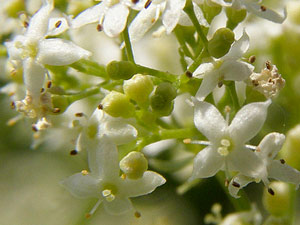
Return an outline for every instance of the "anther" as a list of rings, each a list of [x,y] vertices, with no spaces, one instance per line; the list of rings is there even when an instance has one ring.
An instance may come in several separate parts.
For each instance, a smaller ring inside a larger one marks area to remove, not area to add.
[[[262,5],[263,6],[260,6],[261,11],[265,12],[267,9],[266,7]]]
[[[255,151],[257,152],[261,152],[260,146],[259,148],[258,145]]]
[[[187,70],[185,73],[185,74],[188,78],[192,78],[193,74],[193,73]]]
[[[78,153],[79,152],[75,149],[70,151],[70,155],[77,155]]]
[[[184,139],[183,142],[185,144],[190,144],[191,143],[191,139]]]
[[[61,26],[62,22],[60,19],[59,22],[58,20],[55,24],[55,27],[58,28]]]
[[[78,117],[83,117],[84,115],[85,114],[81,112],[79,113],[75,113],[75,116]]]
[[[221,81],[219,82],[218,83],[218,87],[221,88],[223,86],[223,82]]]
[[[98,24],[96,28],[98,32],[101,32],[103,30],[103,26],[100,24]]]
[[[137,211],[134,213],[134,215],[136,218],[140,218],[141,217],[141,213]]]
[[[140,1],[138,0],[130,0],[132,1],[132,3],[136,4]]]
[[[227,187],[229,186],[229,180],[227,179],[225,179],[225,185],[224,183],[225,187]]]
[[[126,178],[126,174],[122,174],[121,177],[121,179],[125,180]]]
[[[225,113],[230,113],[231,109],[230,106],[226,105],[224,111],[225,109]]]
[[[240,184],[234,181],[233,180],[232,185],[235,187],[240,188]]]
[[[249,61],[251,64],[255,62],[256,60],[256,56],[253,55],[249,57]]]
[[[86,170],[82,170],[81,173],[83,175],[88,175],[88,171]]]
[[[46,90],[43,88],[41,88],[40,91],[42,93]]]
[[[275,193],[273,189],[269,188],[268,187],[268,191],[273,197],[275,194]]]
[[[11,102],[10,105],[11,109],[15,109],[16,108],[15,103],[15,102]]]
[[[53,111],[53,113],[59,113],[61,111],[60,108],[54,108]]]
[[[280,159],[281,164],[285,164],[285,160],[284,159]]]
[[[52,81],[48,81],[47,83],[47,87],[49,90],[52,86]]]
[[[272,67],[270,61],[266,61],[265,65],[266,63],[266,67],[268,70],[272,70]]]
[[[85,216],[86,219],[88,219],[92,216],[91,215],[90,213],[86,213]]]
[[[38,130],[35,124],[32,124],[32,130],[35,132],[39,131]]]
[[[144,8],[146,9],[151,5],[152,1],[153,0],[149,0],[145,3]]]
[[[100,110],[102,110],[103,109],[103,105],[101,104],[99,104],[97,108]]]
[[[28,28],[29,24],[26,20],[25,22],[24,20],[23,25],[25,28]]]

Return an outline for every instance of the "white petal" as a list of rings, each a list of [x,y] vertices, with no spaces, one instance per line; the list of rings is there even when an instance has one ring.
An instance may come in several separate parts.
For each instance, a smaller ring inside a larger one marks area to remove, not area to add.
[[[214,69],[214,64],[212,63],[202,63],[193,73],[193,75],[194,77],[203,78],[199,75],[202,75],[211,71]]]
[[[193,2],[194,11],[200,25],[207,27],[209,27],[209,25],[205,18],[201,9],[198,5]]]
[[[240,107],[241,106],[244,104],[244,103],[246,99],[246,88],[247,86],[245,82],[241,81],[236,81],[235,84],[235,88],[237,95]]]
[[[122,193],[124,196],[131,197],[135,197],[148,194],[152,192],[159,186],[163,185],[166,181],[162,176],[157,173],[150,171],[145,171],[142,178],[136,180],[130,179],[125,179],[123,183],[123,188]]]
[[[198,100],[202,101],[216,88],[219,81],[220,75],[218,70],[212,70],[204,75],[202,82],[195,96]]]
[[[16,45],[21,44],[21,45],[25,45],[26,43],[27,37],[22,35],[17,35],[14,39],[13,41],[6,42],[4,43],[7,49],[10,61],[11,60],[22,60],[22,53],[23,49],[21,48],[17,48]]]
[[[239,146],[231,152],[227,157],[229,170],[232,171],[237,171],[241,173],[243,175],[256,178],[262,176],[260,175],[264,174],[265,168],[264,164],[260,158],[252,151],[242,146]]]
[[[157,5],[152,4],[146,9],[142,9],[131,23],[129,27],[129,32],[130,40],[133,42],[135,42],[141,39],[149,29],[153,26],[157,19],[156,18]]]
[[[112,215],[119,215],[125,213],[130,210],[132,209],[132,205],[131,201],[127,198],[117,198],[110,202],[107,201],[103,201],[104,206],[107,212]]]
[[[246,186],[250,183],[254,181],[254,179],[243,175],[241,175],[240,174],[233,178],[232,179],[228,187],[229,192],[233,197],[237,198],[241,197],[238,194],[239,190]],[[233,185],[233,182],[237,183],[241,187],[237,187]]]
[[[78,28],[88,24],[98,22],[102,15],[103,15],[105,8],[105,4],[101,3],[87,9],[80,13],[77,17],[72,20],[72,28]]]
[[[226,90],[225,86],[224,85],[220,87],[216,87],[213,91],[213,97],[215,105],[218,104],[218,103],[224,95]]]
[[[136,139],[137,135],[137,130],[133,126],[129,124],[124,121],[120,120],[111,120],[107,122],[100,126],[100,133],[106,134],[115,144],[119,145],[123,144],[128,143]]]
[[[243,34],[240,39],[234,42],[229,51],[226,55],[222,57],[222,60],[229,59],[238,59],[242,57],[247,51],[249,47],[249,37],[245,31],[245,29],[243,33]]]
[[[300,172],[297,170],[291,167],[286,164],[282,164],[279,160],[274,160],[269,167],[269,171],[268,169],[269,174],[269,178],[271,178],[276,179],[281,181],[295,184],[297,189],[300,183]]]
[[[99,198],[101,194],[100,191],[99,180],[95,178],[88,174],[86,175],[81,174],[83,173],[78,173],[69,177],[61,182],[62,185],[76,197],[81,198],[88,198],[92,197]]]
[[[284,135],[279,133],[274,132],[267,135],[266,135],[258,145],[259,151],[257,151],[257,155],[258,155],[263,158],[268,159],[272,159],[275,157],[282,147],[283,144],[285,140],[285,136]]]
[[[162,21],[164,26],[165,26],[167,34],[170,34],[172,31],[176,26],[178,22],[182,11],[185,5],[186,0],[173,0],[171,1],[167,1],[165,10],[163,14]]]
[[[261,6],[255,3],[249,2],[244,2],[244,4],[246,7],[247,11],[256,15],[262,18],[264,18],[273,22],[278,23],[283,23],[287,16],[287,12],[285,7],[284,9],[283,16],[274,11],[267,8],[266,9],[265,11],[261,10]]]
[[[241,81],[246,80],[252,73],[255,67],[250,64],[245,62],[232,60],[226,60],[221,66],[219,69],[220,73],[224,76],[224,80]]]
[[[216,3],[222,6],[231,6],[231,3],[226,2],[223,0],[212,0],[212,2]]]
[[[105,135],[104,135],[100,138],[96,137],[96,138],[90,140],[90,142],[88,146],[88,159],[89,167],[93,174],[95,174],[100,177],[104,179],[114,179],[114,178],[119,176],[119,168],[118,151],[116,145]]]
[[[46,71],[45,71],[44,67],[43,67],[35,62],[33,59],[29,58],[23,61],[24,81],[27,91],[29,91],[33,98],[36,98],[33,96],[39,97],[40,95],[40,91],[43,86],[44,82],[45,74]]]
[[[86,58],[90,56],[91,54],[90,52],[76,45],[72,42],[57,38],[53,38],[55,39],[48,39],[42,40],[39,44],[39,51],[37,57],[38,62],[42,63],[40,64],[57,65],[55,66],[67,65],[75,62],[82,58]]]
[[[126,25],[127,19],[129,12],[129,11],[128,7],[120,3],[119,3],[108,9],[108,11],[106,12],[104,21],[103,26],[104,31],[107,35],[111,37],[115,37],[121,33],[124,29]]]
[[[55,36],[60,34],[66,31],[69,27],[69,25],[67,19],[63,17],[58,17],[60,18],[50,18],[49,21],[47,36],[52,35],[50,36]],[[60,23],[60,24],[57,28],[57,24]]]
[[[215,146],[208,146],[199,152],[196,156],[194,160],[193,172],[189,180],[193,180],[197,178],[205,178],[213,176],[224,166],[224,157],[220,155],[217,151]]]
[[[34,14],[32,18],[30,19],[28,28],[25,35],[35,40],[41,39],[47,32],[48,28],[49,16],[51,12],[53,9],[53,0],[48,0],[50,1],[45,1],[45,2],[42,7],[38,10],[38,12]]]
[[[270,100],[263,102],[259,102],[248,104],[238,111],[229,127],[229,133],[232,138],[236,144],[243,144],[252,138],[259,132],[265,121],[267,116],[267,111],[268,107],[271,103],[271,100]]]
[[[197,129],[211,141],[213,142],[217,142],[223,137],[224,133],[227,128],[227,126],[226,122],[218,110],[215,106],[209,103],[201,101],[195,100],[194,101],[195,106],[194,115],[194,123]]]

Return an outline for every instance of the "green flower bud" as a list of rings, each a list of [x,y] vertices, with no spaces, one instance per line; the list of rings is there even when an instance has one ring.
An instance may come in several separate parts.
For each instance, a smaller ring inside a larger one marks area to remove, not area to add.
[[[219,58],[223,56],[228,53],[229,49],[230,49],[232,44],[234,41],[234,34],[230,29],[226,28],[221,28],[217,30],[211,40],[209,40],[208,45],[208,51],[210,55],[216,58]]]
[[[270,218],[269,216],[263,224],[264,225],[290,225],[290,223],[287,218],[280,218],[272,216],[270,216]]]
[[[124,94],[119,92],[113,91],[111,91],[102,101],[103,110],[110,115],[114,117],[119,117],[128,118],[134,116],[135,108],[133,104],[131,103],[129,98]]]
[[[289,185],[285,183],[277,181],[270,183],[269,188],[270,188],[274,191],[274,195],[270,194],[267,189],[264,190],[263,197],[263,203],[265,208],[273,215],[278,217],[282,217],[286,215],[289,211],[290,207],[291,197],[289,187]]]
[[[67,8],[67,14],[72,15],[75,17],[80,13],[86,9],[92,6],[93,5],[93,1],[88,1],[76,0],[72,0],[71,2],[70,0]]]
[[[222,8],[220,5],[215,3],[210,0],[207,0],[200,6],[204,15],[204,16],[208,23],[212,23],[211,22],[215,16],[216,16],[221,12]]]
[[[297,169],[298,170],[300,170],[300,125],[297,125],[296,127],[292,129],[287,133],[286,140],[279,154],[280,154],[280,157],[284,159],[288,165],[289,165]]]
[[[123,86],[124,92],[127,96],[138,103],[143,103],[148,101],[149,97],[149,96],[153,90],[153,83],[149,76],[146,75],[136,74],[129,80],[127,80],[125,81]]]
[[[135,73],[136,75],[136,67],[133,62],[127,61],[113,61],[108,64],[106,69],[108,74],[110,78],[115,80],[122,79],[126,80],[131,78]]]
[[[162,82],[164,83],[160,83],[157,87],[155,91],[156,96],[157,95],[160,95],[168,101],[168,102],[173,100],[177,96],[177,92],[176,90],[171,83],[167,82]]]
[[[73,102],[70,98],[69,96],[59,95],[52,94],[51,97],[52,104],[53,108],[56,108],[60,109],[59,113],[63,113],[69,106]]]
[[[11,0],[7,6],[5,10],[6,10],[6,12],[9,17],[18,18],[19,14],[19,12],[24,11],[25,11],[25,5],[24,0]]]
[[[227,22],[227,27],[231,29],[234,29],[238,24],[244,20],[247,14],[247,11],[244,9],[237,10],[232,8],[233,7],[227,7],[226,10],[226,14],[228,19]]]
[[[174,106],[174,105],[173,101],[169,101],[169,99],[162,95],[158,94],[154,94],[150,99],[150,104],[152,109],[154,113],[158,114],[160,116],[166,116],[170,115],[173,110]]]
[[[138,152],[135,151],[131,152],[123,158],[120,162],[120,168],[129,179],[138,179],[142,177],[144,173],[148,168],[148,162],[144,155],[143,154],[139,152]]]

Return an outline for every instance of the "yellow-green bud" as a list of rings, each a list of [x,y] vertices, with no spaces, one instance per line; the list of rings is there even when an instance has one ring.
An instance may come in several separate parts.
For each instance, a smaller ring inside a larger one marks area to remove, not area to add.
[[[171,83],[167,82],[162,82],[164,83],[160,83],[157,87],[155,91],[156,96],[157,95],[160,95],[168,101],[168,102],[173,100],[177,96],[177,92],[173,85]]]
[[[297,125],[296,127],[292,129],[287,133],[286,140],[279,154],[280,154],[280,158],[283,158],[286,162],[289,165],[297,169],[298,170],[300,170],[300,125]]]
[[[208,51],[210,55],[216,58],[219,58],[223,56],[228,52],[231,47],[231,46],[234,41],[234,34],[230,29],[226,28],[221,28],[217,30],[211,40],[209,40],[208,45]]]
[[[108,64],[106,69],[107,71],[107,73],[111,79],[117,80],[122,79],[126,80],[131,78],[135,73],[136,75],[136,67],[132,62],[128,61],[113,61]]]
[[[52,93],[51,98],[53,108],[57,108],[60,109],[59,113],[63,113],[69,106],[72,102],[68,96],[61,95],[57,95],[53,94]]]
[[[271,214],[278,217],[282,217],[286,215],[289,212],[291,199],[291,194],[289,189],[289,185],[285,183],[277,181],[273,182],[269,185],[269,187],[274,193],[274,195],[271,195],[267,189],[264,190],[263,197],[263,202],[264,206],[270,213]]]
[[[263,224],[264,225],[290,225],[290,223],[288,219],[286,218],[280,218],[272,216],[270,216],[270,218],[269,216]]]
[[[102,101],[103,110],[110,115],[114,117],[119,117],[128,118],[134,116],[135,110],[135,108],[133,104],[131,103],[129,98],[124,94],[119,92],[113,91],[111,91]]]
[[[149,96],[153,90],[153,83],[149,76],[140,74],[136,74],[130,79],[125,81],[123,86],[124,92],[127,96],[138,103],[143,103],[148,101],[149,97]]]
[[[232,8],[233,7],[227,7],[226,10],[226,14],[228,19],[227,22],[227,27],[231,29],[234,29],[238,24],[244,20],[247,14],[247,11],[245,9],[241,9],[237,10]]]
[[[154,94],[150,99],[150,104],[152,109],[154,113],[158,114],[160,116],[167,116],[171,114],[173,110],[174,106],[174,105],[173,101],[169,101],[162,95],[158,94]]]
[[[10,0],[8,5],[7,3],[6,9],[5,9],[8,16],[10,17],[17,18],[19,16],[19,12],[24,11],[25,11],[25,5],[24,0],[11,0],[11,2]],[[2,4],[4,4],[3,2]]]
[[[200,6],[203,12],[204,16],[208,23],[211,23],[212,19],[221,12],[222,8],[220,5],[215,3],[210,0],[205,0]]]
[[[127,177],[130,179],[138,179],[142,177],[144,173],[148,168],[148,162],[144,155],[143,154],[139,152],[138,152],[135,151],[131,152],[123,158],[120,162],[120,168],[126,176]]]

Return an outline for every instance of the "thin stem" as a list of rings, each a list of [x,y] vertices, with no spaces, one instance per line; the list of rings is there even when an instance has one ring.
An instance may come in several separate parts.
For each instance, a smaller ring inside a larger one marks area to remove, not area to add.
[[[203,48],[203,50],[201,52],[190,66],[189,65],[188,71],[190,71],[192,73],[197,69],[202,62],[202,60],[206,52]]]
[[[237,95],[235,88],[235,82],[233,81],[228,85],[227,86],[229,89],[230,96],[233,104],[233,106],[236,112],[238,111],[240,107],[239,108],[239,103]]]
[[[189,50],[184,39],[178,30],[180,28],[175,28],[174,31],[175,35],[177,39],[184,54],[189,57],[193,59],[194,57],[193,55]]]
[[[172,83],[177,81],[177,79],[178,75],[171,74],[167,72],[164,72],[154,69],[139,65],[136,65],[137,73],[148,74],[164,80],[172,82]]]
[[[125,47],[127,55],[128,60],[134,63],[135,63],[134,58],[132,47],[128,31],[128,27],[127,24],[123,32],[124,33],[122,33],[125,44]]]
[[[185,128],[181,129],[164,129],[159,131],[160,137],[162,140],[169,139],[183,139],[192,137],[195,133],[195,128]]]
[[[100,88],[98,87],[95,87],[88,89],[76,94],[73,94],[68,96],[72,102],[85,98],[90,96],[95,95],[100,93]]]

